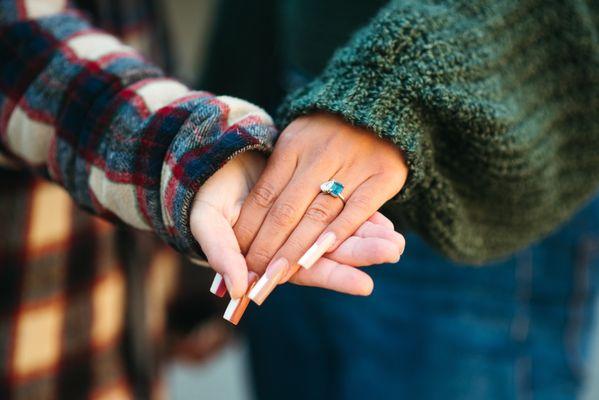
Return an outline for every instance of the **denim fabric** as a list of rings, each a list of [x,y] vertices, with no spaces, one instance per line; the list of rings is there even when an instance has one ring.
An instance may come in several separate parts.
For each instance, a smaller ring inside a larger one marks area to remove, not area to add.
[[[290,285],[278,289],[257,312],[248,312],[246,324],[258,400],[328,399],[572,399],[580,389],[587,368],[594,302],[599,268],[599,197],[560,229],[547,238],[504,261],[479,267],[457,265],[442,258],[416,236],[408,234],[406,252],[398,264],[370,268],[375,284],[373,296],[360,298]]]

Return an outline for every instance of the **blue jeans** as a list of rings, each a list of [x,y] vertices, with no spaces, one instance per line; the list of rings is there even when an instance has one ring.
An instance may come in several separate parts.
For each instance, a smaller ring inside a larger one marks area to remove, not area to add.
[[[442,258],[417,236],[408,235],[406,252],[398,264],[371,268],[376,290],[371,297],[361,298],[288,285],[278,289],[257,312],[248,312],[246,321],[255,386],[258,400],[336,399],[573,399],[581,388],[587,363],[599,267],[599,197],[555,233],[504,261],[480,267],[462,266]]]

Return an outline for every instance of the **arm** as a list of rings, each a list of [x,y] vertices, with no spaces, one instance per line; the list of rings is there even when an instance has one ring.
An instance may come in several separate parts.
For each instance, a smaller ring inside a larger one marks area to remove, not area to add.
[[[433,2],[392,1],[344,47],[339,49],[318,78],[288,98],[281,110],[281,126],[285,126],[299,116],[323,111],[340,115],[349,124],[367,129],[401,148],[409,168],[408,180],[400,193],[390,204],[415,230],[451,258],[468,262],[481,262],[508,254],[547,233],[567,218],[596,191],[599,181],[599,120],[596,115],[599,105],[599,48],[597,40],[597,2],[571,1],[495,1],[478,0]]]
[[[122,221],[138,229],[153,231],[180,251],[192,256],[200,255],[200,250],[189,230],[189,215],[193,197],[200,186],[222,165],[239,153],[251,149],[268,151],[276,135],[270,117],[260,109],[244,101],[228,97],[216,97],[208,93],[191,91],[182,84],[164,76],[162,72],[114,37],[92,27],[75,10],[67,8],[62,1],[2,1],[0,5],[0,152],[5,163],[31,169],[64,186],[80,206],[96,214]]]
[[[269,151],[276,134],[270,118],[260,109],[244,101],[226,96],[216,97],[206,92],[192,92],[183,85],[164,76],[162,72],[115,38],[90,26],[75,10],[65,8],[61,0],[0,1],[0,163],[32,170],[62,185],[80,206],[96,214],[126,223],[138,229],[153,231],[180,251],[194,258],[201,256],[201,244],[213,269],[234,281],[228,288],[231,294],[238,297],[246,291],[247,271],[231,228],[240,203],[263,167],[263,157],[247,150]],[[302,283],[363,295],[372,284],[367,275],[352,267],[394,258],[403,246],[391,227],[382,232],[368,228],[347,244],[342,251],[321,262],[322,267],[302,276]],[[350,256],[355,248],[365,255],[360,258]],[[388,251],[371,254],[376,245]]]

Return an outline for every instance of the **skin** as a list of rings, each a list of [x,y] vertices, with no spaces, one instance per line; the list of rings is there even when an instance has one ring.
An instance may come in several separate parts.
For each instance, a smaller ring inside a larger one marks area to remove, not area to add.
[[[293,266],[323,232],[333,232],[337,238],[327,257],[334,257],[359,229],[363,232],[368,231],[363,225],[383,204],[397,194],[406,182],[408,169],[401,152],[397,147],[367,130],[349,124],[339,117],[329,114],[315,114],[296,119],[283,131],[263,172],[251,190],[241,208],[234,230],[241,252],[246,255],[247,267],[260,275],[273,260],[283,257]],[[320,192],[320,184],[333,178],[344,185],[345,206],[340,199]],[[299,284],[313,283],[314,276],[308,276],[310,270],[302,270],[292,277],[295,270],[291,269],[287,277]],[[403,251],[403,239],[396,238],[398,247]],[[372,256],[382,249],[366,253]],[[392,261],[379,259],[375,262]],[[380,226],[376,232],[382,233]],[[318,286],[324,286],[321,281]]]
[[[233,227],[237,226],[244,206],[252,189],[265,173],[266,161],[261,154],[254,152],[246,152],[236,157],[225,165],[204,184],[195,196],[192,206],[190,221],[191,231],[205,253],[212,268],[224,277],[228,290],[232,298],[240,297],[246,292],[249,271],[264,273],[266,262],[261,270],[249,266],[246,255]],[[356,295],[369,295],[373,288],[372,279],[357,267],[380,263],[397,261],[403,251],[405,243],[402,236],[394,231],[393,224],[385,217],[374,209],[347,236],[334,250],[324,256],[309,270],[298,270],[291,266],[285,279],[301,285],[314,286]],[[314,236],[305,243],[306,250],[316,240]],[[264,221],[263,213],[256,213],[255,220]],[[252,209],[246,208],[245,217],[251,217]]]

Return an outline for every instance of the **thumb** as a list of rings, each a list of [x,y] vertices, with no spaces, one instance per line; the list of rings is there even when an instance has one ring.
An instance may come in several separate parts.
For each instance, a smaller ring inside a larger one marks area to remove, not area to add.
[[[248,278],[248,271],[245,259],[241,253],[238,243],[233,231],[231,224],[221,212],[209,204],[197,200],[194,205],[195,209],[190,219],[190,225],[192,233],[205,254],[211,267],[218,273],[222,275],[230,295],[234,299],[242,297],[247,290]]]

